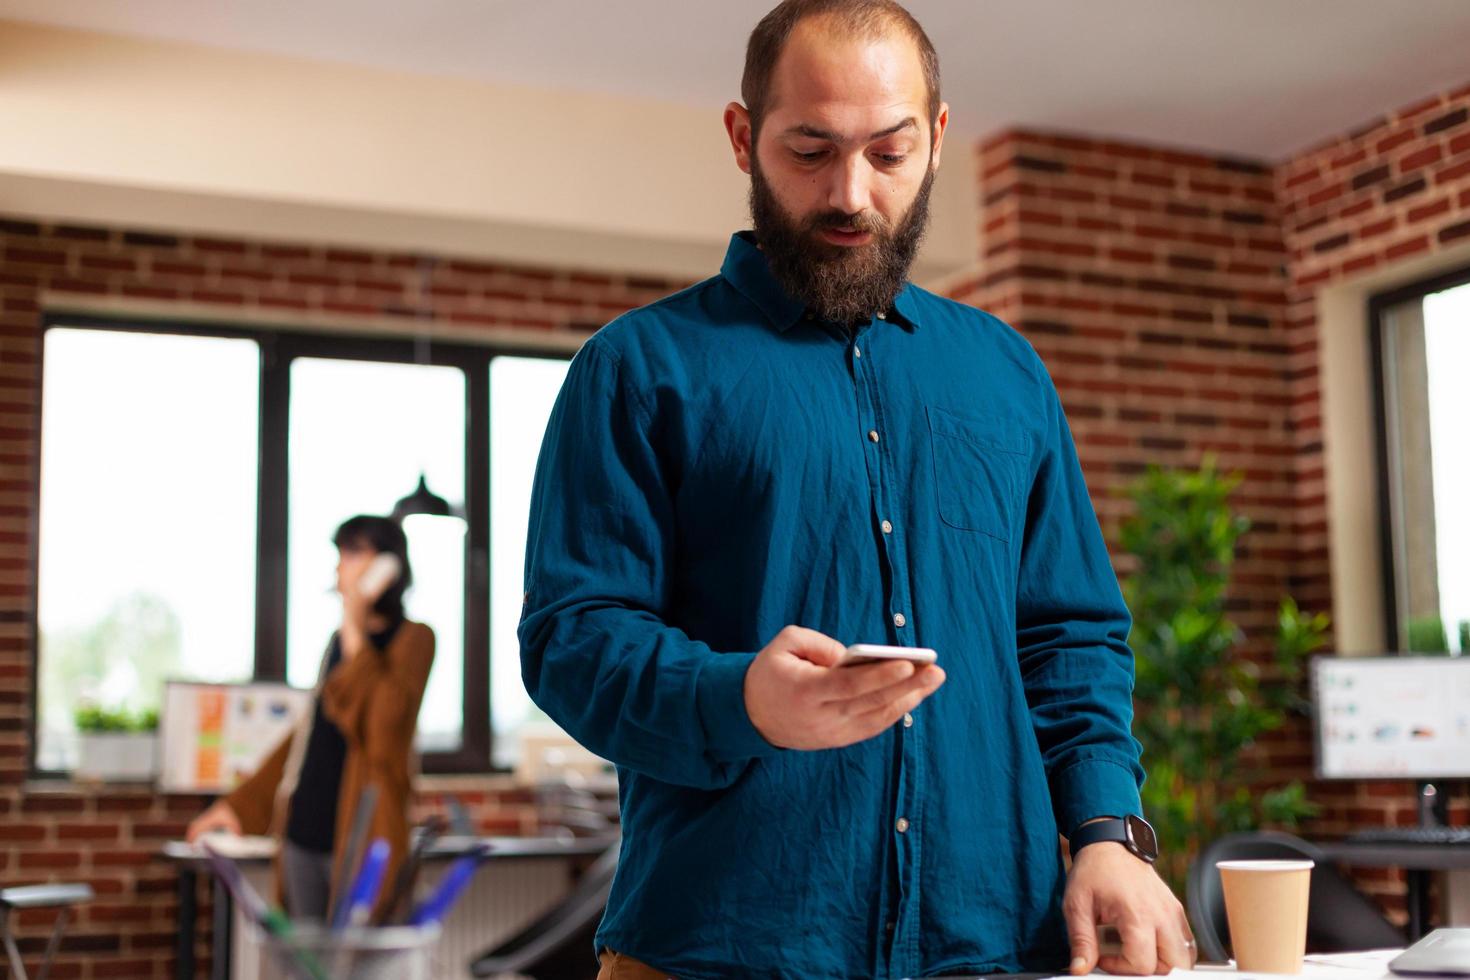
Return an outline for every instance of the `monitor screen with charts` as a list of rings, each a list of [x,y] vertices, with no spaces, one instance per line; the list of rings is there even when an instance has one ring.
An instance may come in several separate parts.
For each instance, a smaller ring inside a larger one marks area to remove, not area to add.
[[[279,683],[222,684],[169,681],[166,686],[160,717],[160,769],[158,788],[165,792],[192,793],[223,793],[231,790],[252,773],[312,706],[312,693]]]
[[[1312,690],[1315,707],[1317,774],[1324,779],[1405,778],[1433,779],[1470,778],[1470,656],[1317,657],[1312,662]]]

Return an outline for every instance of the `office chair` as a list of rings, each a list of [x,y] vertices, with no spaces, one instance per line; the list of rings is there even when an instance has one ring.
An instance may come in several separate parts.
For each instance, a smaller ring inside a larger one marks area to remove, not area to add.
[[[1307,952],[1341,952],[1405,946],[1405,935],[1388,921],[1374,903],[1355,888],[1311,843],[1282,832],[1265,831],[1227,835],[1206,846],[1190,867],[1186,890],[1186,905],[1202,961],[1225,962],[1230,959],[1229,930],[1217,861],[1229,860],[1276,860],[1309,859],[1315,862],[1311,878],[1308,915]]]
[[[95,895],[90,885],[67,883],[9,887],[0,889],[0,939],[3,943],[13,980],[28,980],[11,926],[10,916],[13,911],[41,908],[55,908],[59,910],[50,938],[46,947],[38,979],[45,980],[59,946],[73,906],[91,901]]]
[[[522,975],[544,980],[593,979],[599,971],[593,948],[595,933],[604,912],[618,861],[620,840],[609,846],[583,874],[572,892],[558,904],[518,933],[475,958],[468,966],[472,977],[493,977],[503,974]]]

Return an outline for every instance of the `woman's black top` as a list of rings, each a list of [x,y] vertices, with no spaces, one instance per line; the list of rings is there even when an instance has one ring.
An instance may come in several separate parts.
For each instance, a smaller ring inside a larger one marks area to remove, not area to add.
[[[347,747],[342,731],[324,714],[319,696],[314,702],[314,715],[302,764],[290,804],[285,837],[299,848],[320,853],[332,853],[334,845],[341,780]],[[381,631],[370,635],[370,642],[380,650],[385,650],[402,623],[401,618]],[[329,676],[342,661],[340,634],[333,634],[325,676]]]

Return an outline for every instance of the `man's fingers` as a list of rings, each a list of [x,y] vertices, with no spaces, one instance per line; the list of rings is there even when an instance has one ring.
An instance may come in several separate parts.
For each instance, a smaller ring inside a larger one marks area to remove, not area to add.
[[[1073,975],[1083,975],[1091,972],[1098,962],[1098,950],[1097,929],[1091,896],[1085,892],[1074,894],[1068,893],[1063,905],[1064,914],[1066,919],[1072,957],[1068,971]]]
[[[1171,965],[1186,970],[1193,969],[1197,962],[1198,952],[1196,941],[1186,913],[1182,907],[1177,907],[1178,932],[1175,938],[1179,948],[1178,958],[1171,957]]]
[[[877,731],[894,724],[907,713],[913,710],[942,684],[945,678],[944,672],[938,667],[928,665],[909,679],[874,692],[852,703],[854,720],[860,724],[873,726]]]
[[[1119,927],[1123,943],[1122,955],[1101,957],[1099,964],[1103,970],[1109,973],[1147,976],[1154,974],[1158,964],[1158,950],[1155,930],[1135,922],[1130,922]]]
[[[1175,925],[1163,925],[1156,931],[1157,963],[1155,972],[1160,975],[1168,974],[1174,968],[1186,970],[1192,969],[1193,965],[1192,949],[1183,933]]]
[[[820,711],[839,713],[842,718],[834,744],[840,747],[868,740],[882,733],[894,725],[908,712],[913,710],[943,682],[943,673],[928,674],[938,668],[927,667],[923,678],[916,677],[878,693],[887,696],[892,690],[906,688],[908,692],[898,696],[896,700],[886,700],[879,707],[857,713],[846,711],[844,706],[858,702],[838,702],[821,705]]]
[[[915,673],[915,665],[906,660],[865,664],[832,671],[821,680],[822,690],[821,700],[825,703],[855,701],[871,698],[910,679]],[[854,705],[853,710],[860,711],[868,709],[861,705]],[[873,700],[873,707],[888,699]]]

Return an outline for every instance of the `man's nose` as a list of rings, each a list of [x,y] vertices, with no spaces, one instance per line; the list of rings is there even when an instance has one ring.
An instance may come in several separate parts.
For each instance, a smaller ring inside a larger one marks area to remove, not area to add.
[[[833,168],[828,203],[829,207],[848,215],[855,215],[869,210],[872,204],[870,182],[872,169],[860,153],[845,157],[840,157]]]

